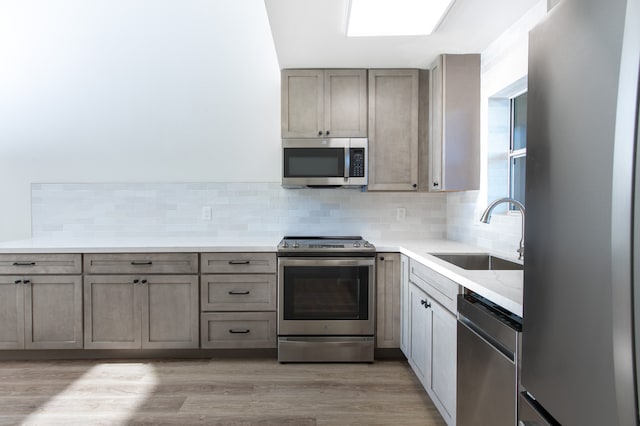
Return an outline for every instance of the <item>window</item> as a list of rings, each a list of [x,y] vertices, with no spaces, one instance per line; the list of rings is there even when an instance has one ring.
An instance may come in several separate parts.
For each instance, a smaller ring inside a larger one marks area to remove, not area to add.
[[[525,76],[503,88],[488,98],[487,111],[487,203],[499,198],[512,197],[524,204],[525,199],[526,143],[527,87],[527,77]],[[516,209],[511,205],[504,204],[497,208],[493,213],[503,213]]]
[[[509,159],[509,178],[508,191],[509,197],[513,198],[525,205],[525,185],[526,163],[526,133],[527,127],[526,123],[527,115],[527,93],[525,92],[510,99],[510,110],[511,114],[510,127],[510,145],[508,157]],[[509,207],[511,210],[515,209],[514,205]]]

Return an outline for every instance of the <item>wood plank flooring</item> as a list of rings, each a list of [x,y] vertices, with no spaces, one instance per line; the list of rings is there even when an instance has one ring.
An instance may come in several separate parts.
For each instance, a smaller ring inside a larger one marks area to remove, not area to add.
[[[51,425],[229,425],[275,425],[445,425],[443,420],[404,360],[378,361],[372,364],[279,364],[275,359],[207,359],[203,360],[164,360],[118,361],[91,360],[73,361],[5,361],[0,364],[0,424]]]

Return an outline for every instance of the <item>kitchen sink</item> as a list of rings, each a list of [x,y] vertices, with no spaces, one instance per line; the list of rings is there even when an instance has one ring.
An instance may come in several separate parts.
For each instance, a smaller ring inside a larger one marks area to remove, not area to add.
[[[439,254],[429,253],[433,256],[459,267],[468,270],[523,270],[523,265],[518,263],[507,260],[487,254]]]

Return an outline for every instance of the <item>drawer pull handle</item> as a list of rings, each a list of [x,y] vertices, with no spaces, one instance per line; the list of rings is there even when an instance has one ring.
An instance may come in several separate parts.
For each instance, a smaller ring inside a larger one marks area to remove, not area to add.
[[[246,334],[250,333],[250,330],[248,329],[231,329],[230,328],[229,333],[234,334]]]
[[[133,261],[132,260],[131,265],[152,265],[152,261]]]
[[[35,266],[36,264],[36,262],[15,262],[14,261],[13,266]]]
[[[246,265],[250,264],[250,261],[248,260],[240,261],[242,260],[231,260],[227,263],[230,265]]]
[[[231,295],[249,295],[250,293],[249,289],[244,291],[229,291],[228,294]]]

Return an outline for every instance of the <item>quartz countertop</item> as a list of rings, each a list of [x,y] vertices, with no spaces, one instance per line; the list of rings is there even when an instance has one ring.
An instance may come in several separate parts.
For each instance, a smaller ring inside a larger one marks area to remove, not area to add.
[[[490,300],[517,315],[523,317],[523,270],[466,270],[431,255],[429,253],[491,253],[486,250],[478,247],[448,240],[428,240],[426,241],[400,241],[396,242],[372,241],[375,245],[378,252],[391,251],[398,251],[404,254],[470,290]],[[513,258],[508,260],[521,263]]]
[[[0,253],[24,254],[29,253],[84,253],[137,252],[274,252],[280,240],[268,239],[178,238],[58,239],[34,239],[0,242]],[[513,271],[495,270],[491,271],[465,270],[435,257],[428,253],[487,253],[488,251],[478,247],[448,240],[402,241],[381,241],[371,240],[378,252],[401,252],[472,291],[494,302],[517,315],[522,316],[523,278],[523,271]]]
[[[140,252],[274,252],[280,239],[260,239],[172,238],[151,238],[83,239],[42,239],[35,238],[30,239],[0,242],[0,253],[83,253]]]

